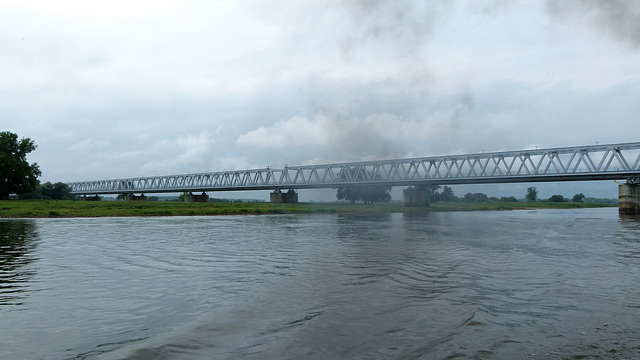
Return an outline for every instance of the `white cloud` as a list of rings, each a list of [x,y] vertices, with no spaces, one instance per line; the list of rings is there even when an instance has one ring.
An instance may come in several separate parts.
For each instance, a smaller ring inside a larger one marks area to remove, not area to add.
[[[214,142],[211,132],[205,131],[198,134],[180,137],[175,141],[175,145],[182,148],[182,153],[176,157],[177,161],[189,163],[192,162],[203,162],[205,155],[209,154],[210,147]]]
[[[319,115],[314,118],[310,119],[300,116],[293,117],[286,120],[280,121],[269,127],[262,126],[238,137],[237,143],[241,145],[249,145],[267,148],[283,148],[288,146],[323,145],[330,145],[330,135],[327,130],[327,126],[328,118],[322,115]]]
[[[0,0],[0,6],[11,9],[17,9],[35,12],[45,15],[59,17],[67,19],[80,18],[93,21],[101,19],[109,20],[118,19],[138,19],[153,14],[172,12],[177,11],[184,2],[172,0],[160,0],[148,1],[140,0],[136,1],[118,0],[112,0],[108,2],[91,2],[80,0],[58,0],[54,2],[45,0],[32,0],[28,1],[12,0]]]
[[[67,150],[71,151],[85,153],[89,153],[101,149],[103,149],[109,145],[109,142],[104,140],[97,140],[92,138],[88,138],[69,146]]]
[[[157,143],[151,148],[152,150],[146,157],[150,159],[140,167],[144,173],[151,174],[161,174],[164,170],[170,173],[174,173],[182,169],[190,169],[186,172],[196,172],[207,171],[211,147],[215,141],[212,133],[208,131],[203,131],[196,134],[179,136],[172,140],[164,140]]]

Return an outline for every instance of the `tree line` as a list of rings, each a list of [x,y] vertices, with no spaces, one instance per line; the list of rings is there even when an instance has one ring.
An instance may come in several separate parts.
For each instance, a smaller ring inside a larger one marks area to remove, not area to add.
[[[350,185],[337,188],[336,198],[339,200],[346,200],[352,203],[359,201],[369,204],[376,202],[389,202],[391,198],[390,192],[393,187],[386,185]],[[469,192],[461,197],[457,197],[454,193],[452,188],[448,186],[432,185],[424,187],[430,192],[430,202],[519,202],[520,200],[513,196],[499,197],[490,197],[483,193],[478,192],[474,193]],[[342,170],[338,177],[339,181],[347,182],[352,181],[375,181],[379,179],[370,172],[354,167],[351,168],[347,167]],[[538,199],[538,192],[536,187],[528,187],[524,200],[531,202],[539,201],[560,202],[584,202],[586,196],[582,193],[575,194],[571,199],[555,194],[548,199]]]

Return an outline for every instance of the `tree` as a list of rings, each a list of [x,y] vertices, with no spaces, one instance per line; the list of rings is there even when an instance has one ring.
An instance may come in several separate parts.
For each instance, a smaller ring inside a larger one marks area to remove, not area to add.
[[[526,199],[527,201],[532,202],[537,201],[538,193],[538,192],[536,187],[529,187],[528,189],[527,187]]]
[[[338,200],[347,200],[351,202],[351,204],[353,204],[358,200],[360,199],[360,187],[356,186],[346,186],[342,187],[338,187],[336,196]]]
[[[585,197],[586,196],[582,193],[577,193],[579,194],[575,194],[572,199],[572,202],[580,202],[580,203],[584,201]]]
[[[488,201],[488,198],[486,194],[482,193],[468,193],[464,195],[464,201],[467,202],[484,202]]]
[[[476,202],[484,202],[488,201],[488,198],[486,194],[482,193],[474,193],[473,196],[473,201]]]
[[[336,196],[338,200],[349,200],[352,204],[358,201],[362,201],[366,204],[370,204],[374,202],[387,202],[391,200],[390,192],[392,187],[387,185],[353,185],[349,186],[344,186],[337,188],[337,192]],[[352,181],[373,180],[377,180],[376,176],[362,168],[354,167],[346,167],[341,172],[338,177],[340,181],[347,182]]]
[[[73,199],[73,195],[71,194],[71,190],[67,184],[60,182],[53,184],[50,182],[46,182],[42,187],[42,194],[44,199],[63,200],[68,200]]]
[[[464,199],[465,202],[472,202],[474,201],[474,197],[472,193],[469,192],[465,194],[463,199]]]
[[[36,146],[32,140],[28,138],[23,138],[19,140],[17,134],[6,131],[0,133],[0,200],[8,200],[11,193],[15,193],[19,195],[30,193],[34,191],[38,183],[37,179],[41,174],[37,163],[29,164],[26,158],[27,154],[35,150]]]
[[[456,196],[454,194],[452,189],[448,186],[444,186],[442,190],[441,199],[441,201],[445,202],[454,201],[456,200]]]
[[[550,202],[564,202],[565,200],[563,196],[561,195],[552,195],[549,199]]]
[[[26,199],[67,200],[71,200],[75,197],[71,193],[71,189],[67,184],[60,182],[53,184],[51,182],[47,182],[41,185],[37,185],[32,193],[18,195],[20,199]]]

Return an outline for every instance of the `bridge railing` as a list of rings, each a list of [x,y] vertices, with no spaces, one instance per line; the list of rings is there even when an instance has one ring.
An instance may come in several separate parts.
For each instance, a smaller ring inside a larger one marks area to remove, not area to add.
[[[162,192],[252,190],[286,188],[335,188],[340,186],[373,184],[390,185],[494,183],[557,181],[603,180],[613,179],[631,180],[640,178],[640,142],[619,144],[483,153],[372,161],[286,167],[281,169],[273,168],[131,178],[69,183],[73,194],[153,193]]]

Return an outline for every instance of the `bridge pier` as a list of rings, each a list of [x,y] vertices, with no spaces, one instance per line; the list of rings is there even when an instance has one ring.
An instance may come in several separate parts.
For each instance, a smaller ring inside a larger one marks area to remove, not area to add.
[[[101,197],[97,195],[93,196],[87,196],[85,195],[78,198],[80,199],[78,200],[83,201],[101,201]]]
[[[190,192],[185,194],[184,198],[184,202],[202,202],[206,203],[209,202],[209,195],[204,192],[200,195]]]
[[[627,183],[619,185],[619,215],[636,215],[640,214],[640,184]]]
[[[408,207],[430,207],[430,193],[428,189],[419,186],[413,187],[412,186],[403,190],[403,206]]]
[[[290,189],[287,193],[283,193],[279,190],[281,189],[277,189],[271,193],[270,196],[270,202],[273,203],[298,203],[298,194],[292,189]]]
[[[147,200],[147,196],[142,193],[142,194],[138,196],[131,193],[126,193],[128,194],[124,194],[124,200],[127,201],[145,201]]]

